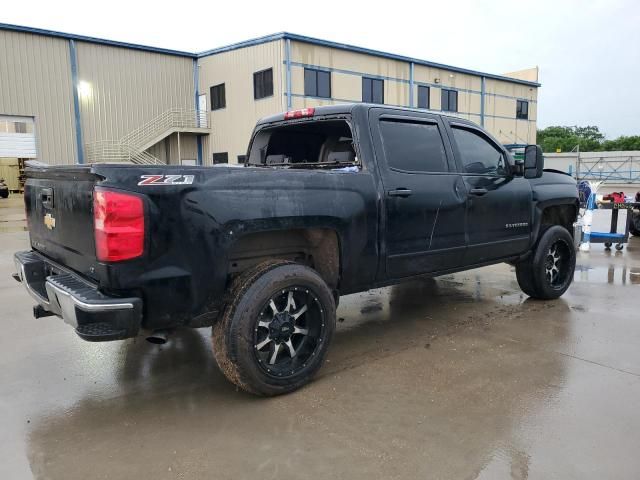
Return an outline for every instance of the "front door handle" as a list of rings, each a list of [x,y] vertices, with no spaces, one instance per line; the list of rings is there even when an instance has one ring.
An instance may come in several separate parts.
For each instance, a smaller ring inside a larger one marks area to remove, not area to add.
[[[481,196],[486,194],[489,191],[485,188],[473,188],[470,190],[470,194],[475,195]]]
[[[387,192],[388,196],[393,197],[401,197],[405,198],[410,196],[411,194],[412,196],[412,190],[404,188],[399,188],[394,190],[390,190]]]

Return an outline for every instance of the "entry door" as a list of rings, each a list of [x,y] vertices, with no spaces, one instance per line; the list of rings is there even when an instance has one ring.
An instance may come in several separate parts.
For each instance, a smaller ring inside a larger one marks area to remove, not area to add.
[[[451,150],[443,140],[444,130],[440,118],[427,114],[413,113],[402,115],[381,109],[372,109],[371,114],[374,143],[385,194],[384,199],[383,249],[386,260],[386,278],[391,279],[444,270],[460,266],[466,245],[465,234],[465,216],[466,194],[461,175],[455,171]]]
[[[522,253],[528,248],[531,230],[532,206],[532,194],[529,180],[512,175],[505,150],[483,131],[467,124],[459,124],[451,121],[450,129],[454,150],[468,194],[466,218],[468,241],[465,263],[470,264],[482,263]]]
[[[206,127],[206,119],[207,107],[206,94],[200,94],[198,97],[198,113],[199,117],[198,119],[200,127]]]

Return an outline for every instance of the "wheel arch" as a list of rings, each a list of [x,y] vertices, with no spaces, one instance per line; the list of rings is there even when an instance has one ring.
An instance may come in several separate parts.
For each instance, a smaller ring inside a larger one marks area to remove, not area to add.
[[[293,261],[314,268],[331,289],[336,291],[339,287],[341,272],[342,244],[339,232],[335,228],[325,227],[312,227],[308,228],[291,228],[249,232],[237,238],[229,247],[227,257],[228,274],[231,278],[267,260],[281,259]]]
[[[574,233],[573,224],[577,218],[579,207],[577,200],[571,198],[571,201],[553,201],[541,202],[536,205],[536,212],[532,235],[534,243],[539,239],[541,227],[546,224],[564,226],[573,238]]]

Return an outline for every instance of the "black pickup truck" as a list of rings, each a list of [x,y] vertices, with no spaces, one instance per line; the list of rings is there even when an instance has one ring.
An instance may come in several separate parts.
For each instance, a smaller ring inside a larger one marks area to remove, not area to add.
[[[161,341],[168,330],[181,326],[196,327],[212,326],[213,355],[224,374],[239,387],[256,394],[273,395],[299,389],[320,368],[334,332],[336,306],[340,296],[427,275],[434,276],[502,262],[515,265],[518,284],[531,298],[552,299],[561,296],[571,283],[575,265],[574,226],[579,206],[575,180],[560,172],[544,171],[541,150],[534,145],[526,148],[525,160],[516,161],[492,136],[472,122],[418,110],[361,104],[302,109],[265,118],[256,125],[243,167],[148,166],[112,164],[28,168],[25,199],[32,250],[15,253],[16,275],[36,301],[34,316],[60,315],[86,341],[120,340],[144,332],[152,340]]]

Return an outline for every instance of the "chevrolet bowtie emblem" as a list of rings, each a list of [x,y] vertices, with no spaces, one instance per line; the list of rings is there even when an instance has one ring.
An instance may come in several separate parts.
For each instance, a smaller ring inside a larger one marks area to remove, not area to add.
[[[47,213],[44,217],[44,223],[46,227],[50,230],[54,229],[56,225],[56,219],[49,213]]]

